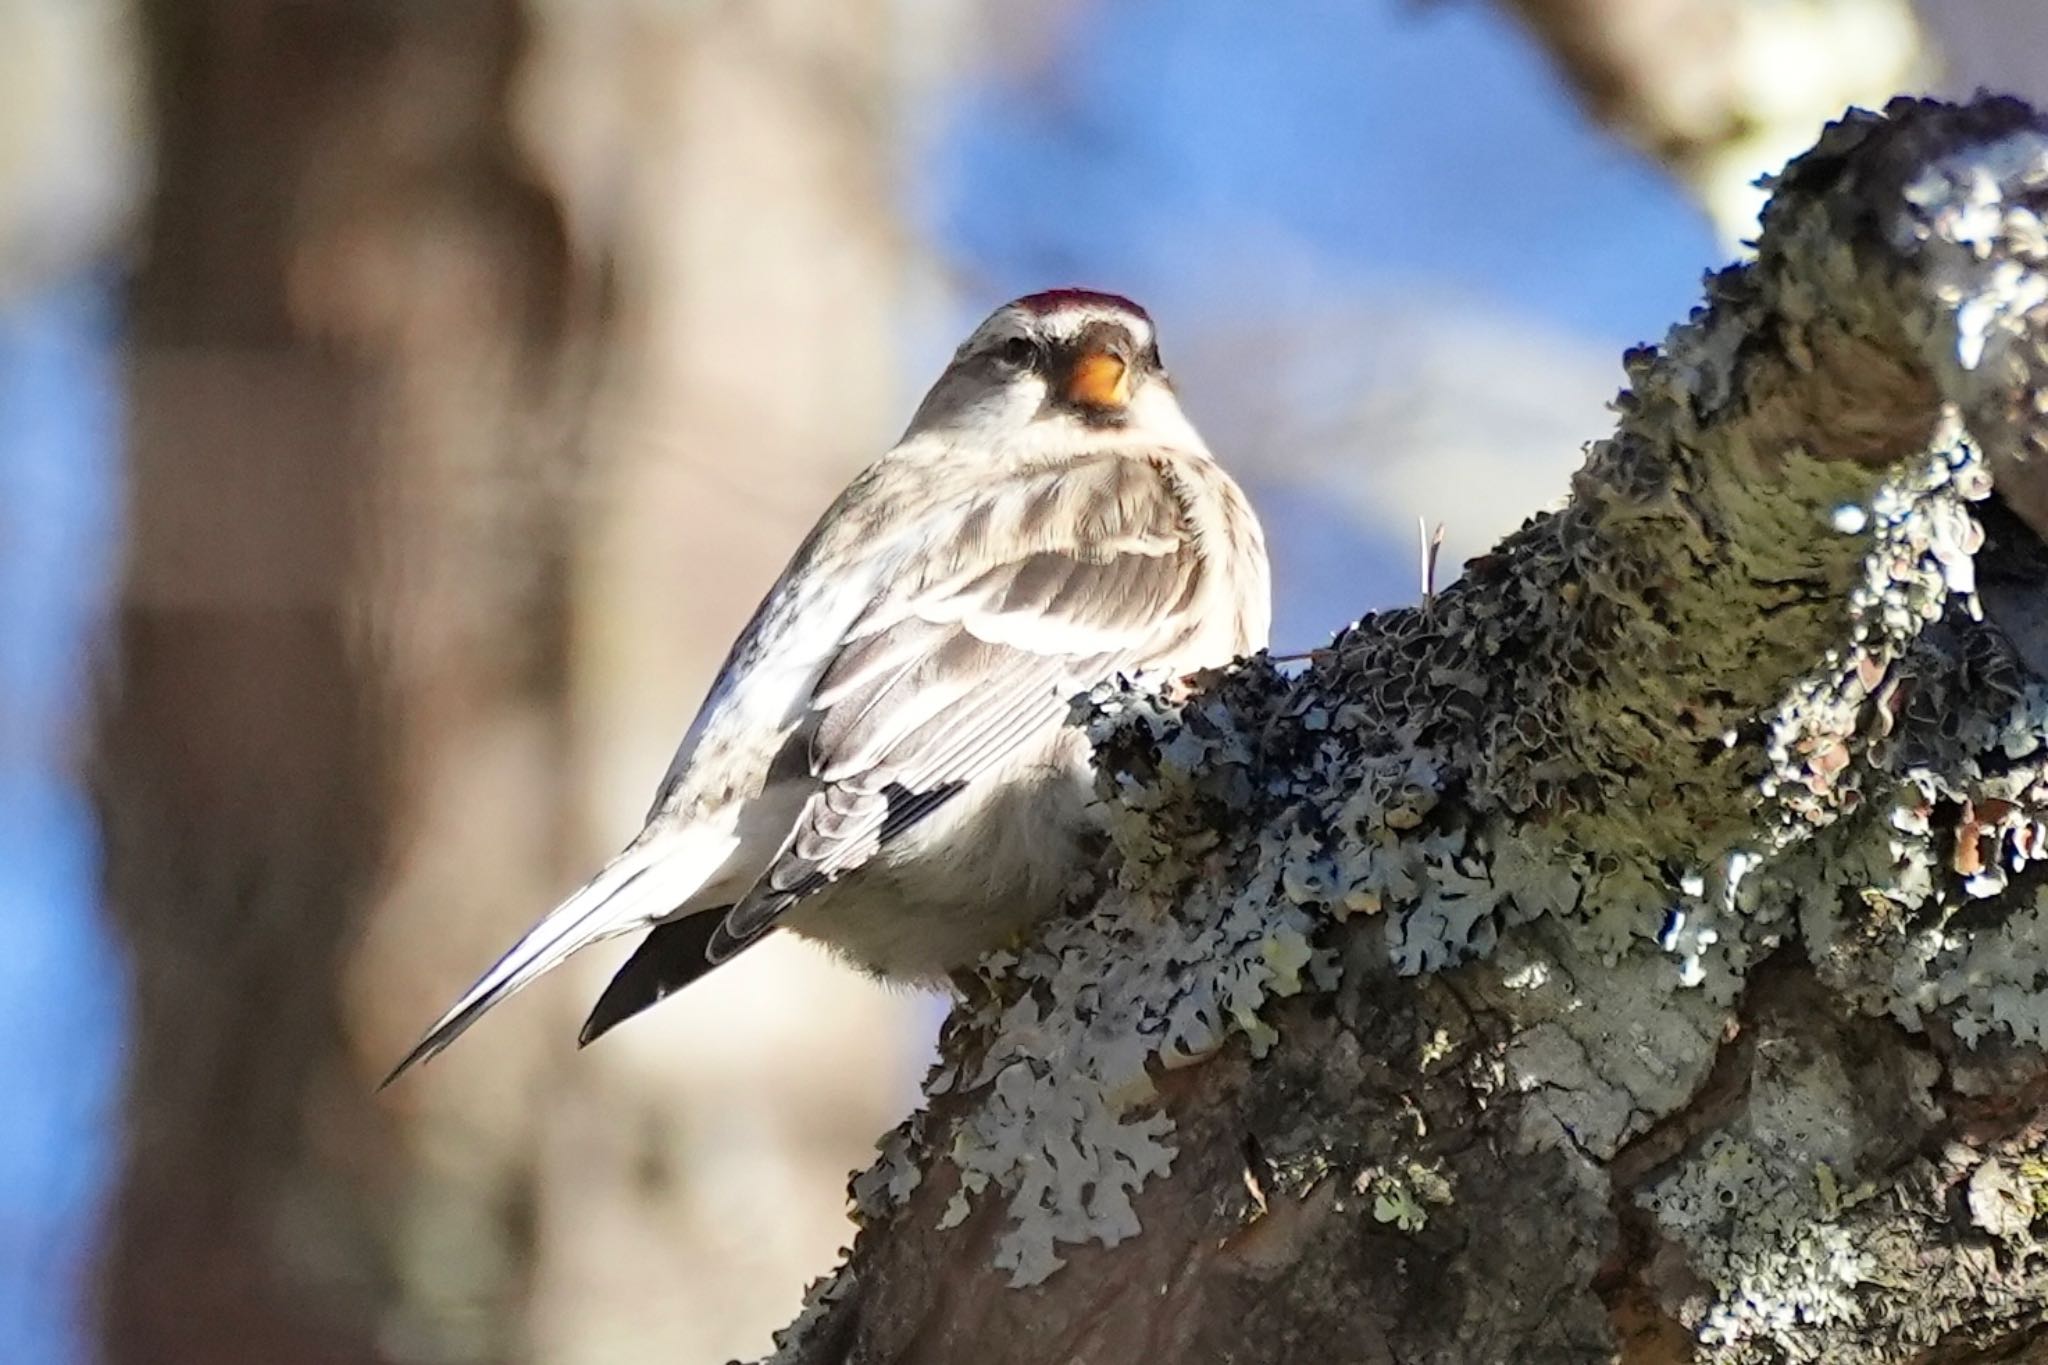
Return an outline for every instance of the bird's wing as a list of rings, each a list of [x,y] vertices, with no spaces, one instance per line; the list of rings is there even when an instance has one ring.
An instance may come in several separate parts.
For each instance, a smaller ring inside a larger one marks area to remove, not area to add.
[[[1125,451],[1022,473],[975,487],[968,505],[947,510],[954,534],[922,555],[849,629],[812,690],[809,715],[794,737],[815,787],[787,841],[755,887],[730,911],[708,947],[716,962],[762,933],[792,903],[858,867],[1026,742],[1063,722],[1074,696],[1120,668],[1140,668],[1172,655],[1194,625],[1186,609],[1197,600],[1206,563],[1190,529],[1186,488],[1168,460]]]

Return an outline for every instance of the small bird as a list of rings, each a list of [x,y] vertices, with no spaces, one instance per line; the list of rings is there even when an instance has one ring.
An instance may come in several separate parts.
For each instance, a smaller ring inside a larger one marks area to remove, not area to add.
[[[1265,646],[1270,617],[1269,569],[1261,527],[1244,496],[1182,413],[1145,310],[1117,295],[1063,288],[1001,306],[957,350],[893,449],[855,478],[814,527],[735,643],[660,785],[643,830],[614,860],[526,934],[455,1003],[385,1081],[440,1051],[492,1007],[587,944],[651,929],[602,994],[579,1035],[586,1044],[781,927],[821,942],[872,973],[902,981],[938,981],[1056,910],[1090,823],[1089,745],[1068,719],[1073,698],[1118,673],[1211,668]]]

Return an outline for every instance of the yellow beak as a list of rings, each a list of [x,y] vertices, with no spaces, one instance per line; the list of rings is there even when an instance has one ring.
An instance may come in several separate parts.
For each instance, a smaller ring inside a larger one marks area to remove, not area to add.
[[[1069,374],[1065,390],[1067,399],[1075,405],[1099,409],[1121,408],[1127,403],[1129,395],[1128,372],[1123,361],[1108,352],[1090,351],[1077,359]]]

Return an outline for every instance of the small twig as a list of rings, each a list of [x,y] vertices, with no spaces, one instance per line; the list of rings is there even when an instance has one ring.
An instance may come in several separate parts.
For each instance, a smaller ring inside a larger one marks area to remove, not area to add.
[[[1432,534],[1429,530],[1425,519],[1418,514],[1418,533],[1420,545],[1421,595],[1423,606],[1428,606],[1435,597],[1434,585],[1438,561],[1445,534],[1445,525],[1439,522]]]

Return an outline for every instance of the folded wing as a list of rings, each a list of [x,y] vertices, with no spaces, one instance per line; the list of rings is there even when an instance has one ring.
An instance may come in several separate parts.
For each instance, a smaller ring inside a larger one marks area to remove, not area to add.
[[[764,932],[790,905],[861,866],[1017,750],[1063,722],[1074,696],[1116,671],[1141,669],[1181,651],[1207,564],[1192,533],[1185,489],[1167,459],[1122,451],[1019,475],[976,490],[965,515],[951,514],[962,534],[934,549],[855,623],[813,690],[809,715],[793,740],[815,785],[790,836],[757,885],[729,912],[708,943],[709,960],[720,961]]]

